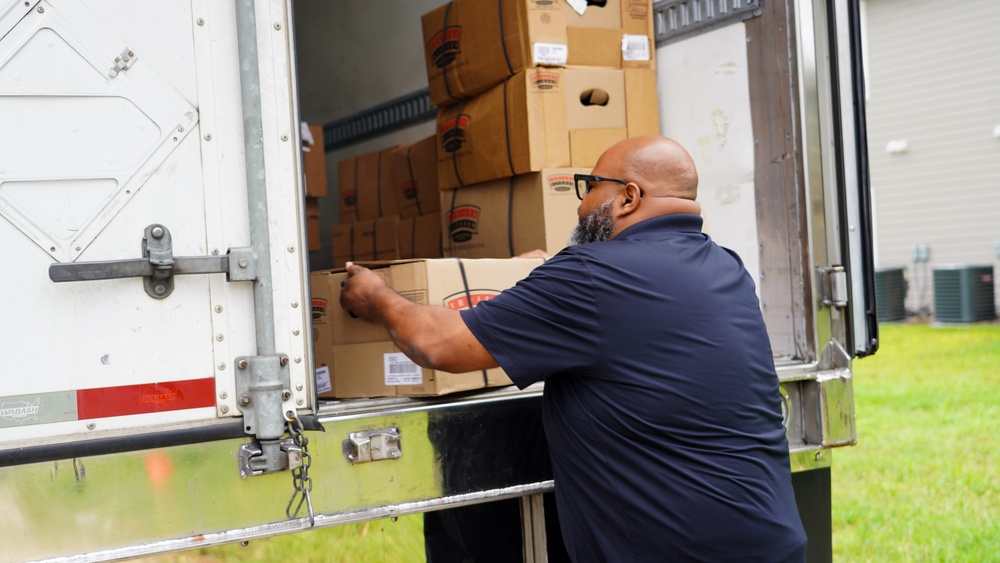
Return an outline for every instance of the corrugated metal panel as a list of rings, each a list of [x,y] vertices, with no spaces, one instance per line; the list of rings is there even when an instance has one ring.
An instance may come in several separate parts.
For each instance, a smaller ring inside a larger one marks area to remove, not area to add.
[[[880,266],[908,265],[911,277],[928,270],[910,265],[912,245],[928,244],[932,264],[955,263],[997,263],[993,242],[1000,240],[1000,140],[992,134],[1000,119],[1000,3],[995,0],[967,0],[958,4],[933,0],[867,0],[868,120],[872,188],[876,223],[876,256]],[[903,154],[887,154],[886,145],[893,140],[907,140],[908,150]],[[925,283],[910,283],[911,291],[922,285],[927,288],[921,303],[926,306],[933,302],[929,278]],[[908,307],[917,307],[916,295],[908,296]]]

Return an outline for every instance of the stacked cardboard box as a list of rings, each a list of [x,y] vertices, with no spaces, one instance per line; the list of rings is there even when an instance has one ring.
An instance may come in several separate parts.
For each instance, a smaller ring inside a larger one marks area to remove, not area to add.
[[[488,2],[477,0],[454,0],[424,15],[422,19],[426,62],[432,104],[440,107],[454,105],[463,98],[474,97],[522,71],[542,66],[577,66],[621,69],[625,68],[655,70],[652,8],[650,0],[608,0],[599,6],[577,1],[503,0]]]
[[[444,255],[468,257],[510,257],[538,248],[553,254],[564,247],[577,219],[577,201],[571,175],[590,172],[602,152],[625,137],[659,133],[651,1],[647,0],[608,0],[601,6],[580,2],[544,2],[537,0],[454,0],[423,16],[426,63],[432,101],[439,106],[436,136]]]
[[[524,71],[478,96],[439,110],[437,121],[438,151],[438,180],[440,189],[451,189],[554,167],[592,167],[602,152],[611,145],[627,137],[659,133],[659,122],[654,71],[645,70],[582,69],[543,68]]]
[[[508,385],[512,382],[500,368],[471,373],[455,374],[419,367],[400,352],[383,326],[352,317],[339,306],[341,283],[347,276],[341,269],[311,273],[313,321],[317,368],[326,368],[327,379],[318,381],[319,396],[326,398],[441,395],[453,392]],[[415,303],[444,305],[457,311],[493,297],[525,277],[543,261],[536,259],[483,260],[433,259],[364,264],[383,276],[389,286]]]
[[[440,201],[438,188],[436,146],[436,136],[430,136],[414,144],[397,148],[389,155],[393,174],[393,189],[396,197],[400,220],[397,228],[399,253],[401,258],[436,258],[442,256],[440,226]]]
[[[328,195],[327,185],[326,162],[323,140],[322,125],[307,125],[309,135],[305,137],[303,144],[303,163],[306,199],[306,217],[308,248],[310,252],[320,251],[320,231],[319,222],[320,212],[319,199]]]
[[[591,172],[586,168],[556,168],[492,181],[461,189],[442,191],[441,196],[444,255],[468,258],[512,257],[537,249],[555,253],[566,245],[568,236],[578,222],[576,210],[579,204],[574,187],[573,174]]]
[[[439,199],[437,173],[436,138],[431,136],[411,145],[397,145],[355,157],[343,159],[338,162],[338,186],[341,221],[332,232],[334,261],[335,267],[342,267],[346,261],[368,261],[401,258],[434,258],[441,257]]]
[[[338,161],[338,186],[340,223],[333,227],[332,235],[334,266],[342,267],[346,261],[395,259],[399,257],[396,228],[398,217],[397,202],[393,189],[393,170],[390,155],[400,146],[394,146]]]

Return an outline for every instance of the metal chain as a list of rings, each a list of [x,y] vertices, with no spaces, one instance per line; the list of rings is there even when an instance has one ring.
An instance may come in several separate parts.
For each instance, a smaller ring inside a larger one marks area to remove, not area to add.
[[[312,481],[308,474],[311,463],[311,457],[307,450],[308,440],[305,436],[301,420],[297,417],[287,421],[289,433],[295,444],[302,449],[302,465],[292,470],[294,492],[286,509],[286,515],[291,519],[297,518],[303,504],[307,505],[308,512],[311,528],[315,523],[315,517],[311,500]],[[292,508],[294,503],[298,500],[293,512]]]

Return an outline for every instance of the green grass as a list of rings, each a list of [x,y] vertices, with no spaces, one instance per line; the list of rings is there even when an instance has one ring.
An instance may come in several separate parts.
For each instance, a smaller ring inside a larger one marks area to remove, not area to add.
[[[832,475],[834,561],[1000,561],[1000,327],[996,324],[942,327],[916,323],[882,325],[880,350],[873,357],[855,361],[854,387],[859,445],[835,451]]]

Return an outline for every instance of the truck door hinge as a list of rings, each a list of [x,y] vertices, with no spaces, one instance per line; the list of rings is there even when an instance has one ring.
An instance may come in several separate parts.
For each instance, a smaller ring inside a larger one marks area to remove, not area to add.
[[[142,258],[106,261],[52,264],[49,268],[49,277],[54,282],[84,281],[142,277],[146,293],[152,298],[161,299],[168,297],[173,292],[175,275],[225,273],[228,281],[255,281],[257,277],[257,258],[250,247],[230,248],[225,255],[178,257],[173,256],[171,234],[164,225],[153,224],[146,227],[142,241]]]
[[[109,74],[113,79],[121,72],[130,68],[138,58],[133,51],[126,46],[119,55],[114,59],[114,65],[109,69]]]
[[[848,288],[846,271],[844,267],[840,266],[820,267],[819,270],[821,281],[821,299],[820,304],[825,307],[840,308],[845,308],[848,303]]]

